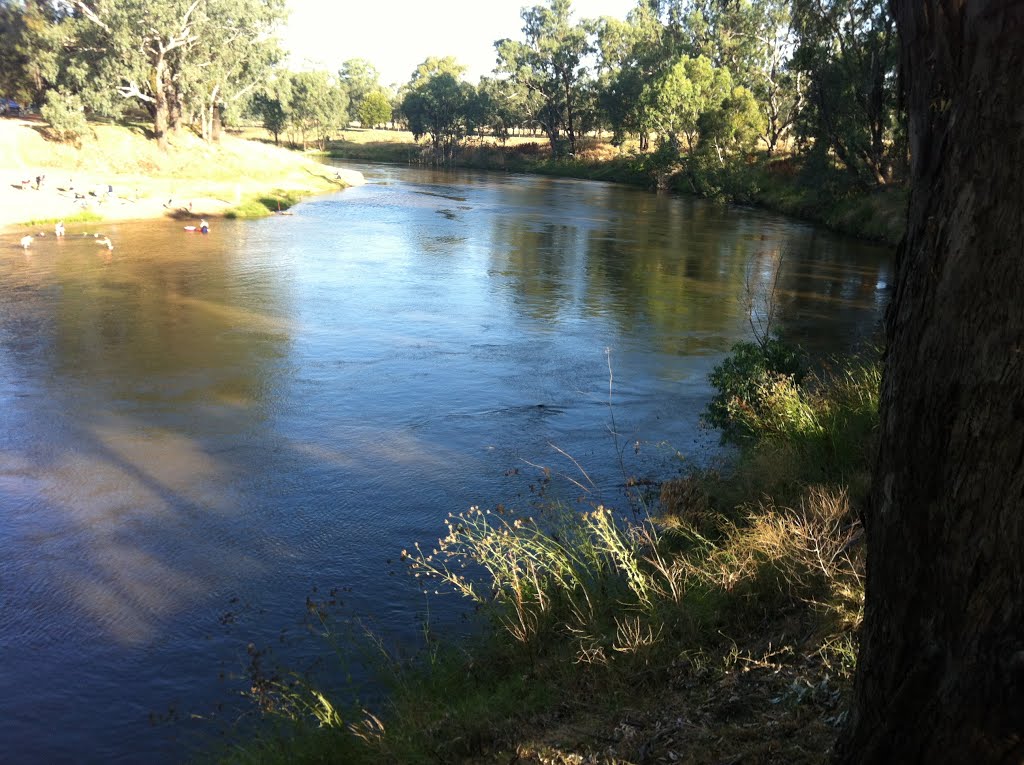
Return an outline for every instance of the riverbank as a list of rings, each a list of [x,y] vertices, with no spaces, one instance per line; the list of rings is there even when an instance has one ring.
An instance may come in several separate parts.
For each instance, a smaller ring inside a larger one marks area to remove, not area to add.
[[[401,556],[426,595],[453,591],[474,601],[488,620],[476,635],[459,646],[427,638],[421,661],[383,660],[382,680],[391,691],[386,703],[373,708],[346,706],[305,682],[276,682],[254,673],[251,693],[268,721],[262,732],[222,753],[224,762],[478,763],[519,762],[537,765],[633,762],[826,764],[847,713],[863,608],[864,551],[858,510],[866,499],[877,422],[880,368],[870,357],[814,378],[801,361],[792,375],[783,374],[797,359],[773,341],[766,346],[740,344],[712,377],[724,409],[708,415],[739,448],[729,474],[697,470],[654,486],[636,486],[634,513],[597,506],[585,514],[551,502],[526,514],[502,506],[450,516],[436,544],[412,546]],[[361,638],[332,629],[327,605],[310,603],[314,627],[342,645]]]
[[[336,172],[311,158],[258,142],[226,135],[218,145],[205,142],[189,133],[173,138],[167,152],[160,151],[141,128],[101,124],[92,124],[92,132],[78,147],[51,141],[45,135],[45,124],[28,119],[0,119],[0,231],[20,235],[62,220],[67,223],[168,218],[187,220],[216,217],[252,217],[286,209],[304,196],[337,190],[363,182],[360,174],[347,171]]]
[[[659,188],[763,208],[824,226],[843,235],[896,246],[905,229],[907,190],[902,186],[883,187],[869,192],[850,186],[840,171],[829,172],[811,181],[790,158],[761,159],[741,167],[717,168],[676,167],[668,170],[658,165],[653,155],[620,150],[597,138],[582,139],[581,148],[574,159],[550,160],[543,137],[517,137],[500,146],[491,139],[473,139],[464,146],[456,160],[456,166],[485,170],[525,173],[622,183],[642,188]],[[328,155],[337,159],[408,164],[420,161],[427,147],[414,141],[410,133],[400,131],[351,129],[328,145]]]

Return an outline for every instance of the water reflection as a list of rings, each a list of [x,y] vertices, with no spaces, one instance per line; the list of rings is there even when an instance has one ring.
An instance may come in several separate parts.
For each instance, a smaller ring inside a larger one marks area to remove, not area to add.
[[[782,329],[808,346],[833,351],[871,335],[888,272],[888,254],[772,216],[600,184],[510,176],[366,168],[369,185],[305,203],[292,215],[254,222],[219,222],[210,236],[188,235],[172,222],[111,225],[112,253],[71,227],[66,241],[39,241],[28,254],[12,247],[0,252],[0,590],[2,598],[0,708],[8,750],[23,760],[180,760],[182,755],[145,716],[172,703],[202,709],[226,693],[215,676],[255,642],[300,619],[310,586],[352,585],[346,608],[373,616],[388,634],[416,634],[419,597],[400,577],[388,577],[386,560],[411,541],[433,537],[447,512],[496,501],[528,502],[528,462],[577,475],[574,459],[595,479],[587,501],[620,501],[623,481],[608,434],[610,348],[619,438],[632,443],[629,470],[656,476],[676,448],[700,461],[715,439],[700,431],[696,417],[710,395],[705,375],[735,341],[749,334],[742,297],[747,278],[763,289],[780,261],[779,302]],[[253,617],[235,632],[223,628],[223,614],[234,598],[254,603]],[[444,627],[445,605],[433,611]]]

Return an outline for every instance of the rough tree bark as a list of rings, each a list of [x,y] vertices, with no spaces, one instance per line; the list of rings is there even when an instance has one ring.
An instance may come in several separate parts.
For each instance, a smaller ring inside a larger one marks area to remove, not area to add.
[[[853,712],[837,751],[841,763],[1024,763],[1024,97],[1024,3],[1019,0],[895,0],[910,129],[913,183],[907,234],[898,254],[896,289],[887,317],[887,354],[883,387],[881,437],[870,506],[864,517],[868,552],[867,601]]]

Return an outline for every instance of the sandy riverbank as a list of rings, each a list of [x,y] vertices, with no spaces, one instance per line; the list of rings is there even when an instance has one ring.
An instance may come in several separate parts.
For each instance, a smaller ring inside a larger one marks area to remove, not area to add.
[[[0,233],[14,236],[51,230],[56,219],[102,221],[164,218],[191,219],[222,216],[255,197],[269,205],[274,199],[333,191],[363,182],[361,174],[330,167],[275,146],[228,136],[215,146],[188,134],[178,139],[163,153],[137,129],[99,125],[79,148],[48,141],[41,123],[18,119],[0,120]],[[46,177],[38,189],[35,183],[37,176]]]

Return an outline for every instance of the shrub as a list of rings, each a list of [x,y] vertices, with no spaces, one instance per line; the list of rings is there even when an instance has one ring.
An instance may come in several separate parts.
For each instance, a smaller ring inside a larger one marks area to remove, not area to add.
[[[89,129],[83,110],[82,99],[76,94],[69,94],[58,91],[52,91],[47,94],[45,103],[40,110],[41,116],[49,125],[51,135],[59,141],[78,145]]]
[[[721,430],[723,441],[739,443],[759,436],[759,423],[779,404],[793,403],[791,394],[785,391],[785,380],[789,381],[794,388],[802,383],[807,371],[806,362],[802,353],[776,336],[768,338],[762,343],[740,342],[733,346],[730,355],[712,371],[709,379],[718,392],[705,410],[705,419],[708,424]],[[768,391],[779,395],[765,395]]]

